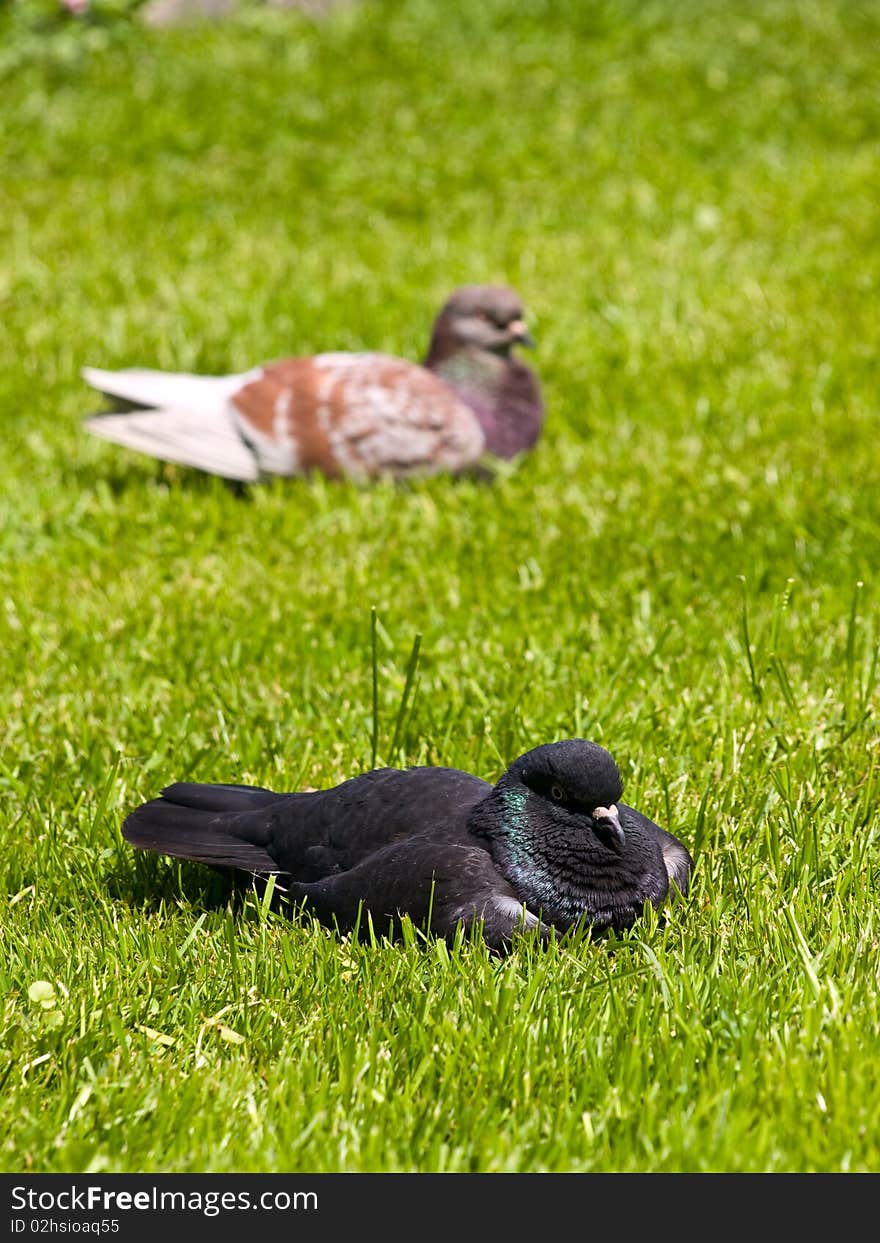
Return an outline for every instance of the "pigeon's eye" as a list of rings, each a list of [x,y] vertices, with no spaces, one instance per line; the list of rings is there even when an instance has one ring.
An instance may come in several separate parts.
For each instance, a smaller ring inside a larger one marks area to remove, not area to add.
[[[552,798],[556,801],[562,801],[564,797],[564,791],[562,787],[557,784],[551,785],[550,793]]]

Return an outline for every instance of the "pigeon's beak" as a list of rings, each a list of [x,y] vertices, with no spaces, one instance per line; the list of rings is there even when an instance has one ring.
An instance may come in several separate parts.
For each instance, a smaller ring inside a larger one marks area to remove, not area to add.
[[[625,836],[617,806],[613,804],[609,807],[597,807],[593,810],[592,815],[596,834],[604,844],[617,853],[621,852],[625,844]]]
[[[522,319],[514,319],[508,325],[508,332],[512,341],[523,345],[530,348],[534,348],[536,344],[534,339],[527,329],[525,323]]]

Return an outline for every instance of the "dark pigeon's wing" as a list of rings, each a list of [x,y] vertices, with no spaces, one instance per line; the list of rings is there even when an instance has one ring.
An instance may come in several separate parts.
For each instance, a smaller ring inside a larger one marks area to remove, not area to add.
[[[364,774],[330,790],[286,795],[251,787],[181,783],[165,788],[162,797],[144,804],[127,818],[122,830],[127,840],[140,848],[243,871],[258,876],[278,875],[278,891],[295,903],[302,901],[324,923],[346,931],[372,922],[377,931],[385,931],[404,915],[451,940],[459,924],[480,923],[487,943],[494,949],[506,949],[516,933],[538,927],[544,939],[551,934],[533,912],[525,910],[510,884],[498,872],[487,850],[467,832],[469,812],[492,788],[486,783],[460,770],[426,767],[407,770],[383,769]]]
[[[445,841],[425,834],[400,840],[370,854],[353,868],[311,883],[290,882],[285,891],[292,902],[302,901],[324,923],[346,932],[358,926],[365,932],[368,919],[378,933],[389,931],[405,914],[415,923],[452,942],[461,923],[467,930],[477,923],[488,946],[500,952],[508,948],[516,934],[537,929],[543,940],[549,939],[552,931],[517,898],[512,887],[498,872],[489,853],[475,842]]]
[[[660,848],[670,884],[676,886],[683,896],[687,896],[690,877],[693,867],[692,857],[682,842],[638,811],[622,803],[618,803],[618,808],[621,813],[625,829],[635,828],[639,832],[656,841]]]
[[[383,768],[357,776],[330,790],[290,796],[288,801],[272,809],[269,851],[280,866],[294,878],[312,879],[346,871],[369,859],[382,848],[417,836],[432,841],[467,840],[467,820],[472,807],[492,789],[485,781],[453,768],[418,767],[406,770]]]
[[[332,789],[305,793],[279,794],[257,788],[181,783],[167,787],[160,797],[142,805],[125,820],[122,833],[133,845],[156,852],[265,875],[283,873],[295,880],[310,882],[351,869],[390,844],[418,835],[435,841],[466,840],[467,814],[492,787],[479,779],[456,769],[418,768],[409,770],[379,769],[354,778]]]

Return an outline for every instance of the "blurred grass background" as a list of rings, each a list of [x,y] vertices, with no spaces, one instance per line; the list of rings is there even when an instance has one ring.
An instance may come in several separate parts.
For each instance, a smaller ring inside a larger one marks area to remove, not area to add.
[[[0,627],[3,1042],[0,1159],[5,1170],[873,1170],[878,1162],[877,752],[878,376],[878,9],[839,0],[682,3],[369,0],[319,21],[251,5],[226,22],[156,32],[124,19],[41,25],[13,5],[0,10],[0,415]],[[516,754],[557,736],[588,735],[612,749],[626,778],[626,798],[689,842],[698,863],[692,900],[607,947],[583,941],[494,963],[479,946],[358,946],[236,900],[210,872],[132,855],[117,831],[127,809],[172,779],[252,781],[281,788],[336,783],[371,762],[370,608],[380,619],[380,762],[456,764],[493,780]],[[370,347],[420,359],[435,310],[457,283],[508,281],[528,305],[549,418],[538,450],[490,486],[438,478],[401,487],[276,480],[246,494],[88,438],[79,421],[94,405],[77,369],[137,365],[223,373],[290,353]],[[391,747],[414,635],[422,635],[418,686]]]

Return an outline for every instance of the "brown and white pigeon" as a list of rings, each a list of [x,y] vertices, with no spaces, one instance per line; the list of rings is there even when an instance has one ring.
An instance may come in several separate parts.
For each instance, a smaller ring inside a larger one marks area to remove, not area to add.
[[[532,346],[518,295],[501,285],[459,287],[447,300],[434,324],[428,352],[422,365],[377,352],[330,352],[272,362],[244,373],[225,376],[204,376],[139,369],[112,371],[84,368],[83,377],[94,389],[142,408],[129,412],[92,415],[85,423],[91,433],[166,461],[184,464],[233,480],[254,481],[269,475],[291,476],[317,471],[329,477],[375,478],[465,472],[489,457],[509,459],[533,446],[540,434],[545,413],[536,374],[513,354],[514,345]]]

